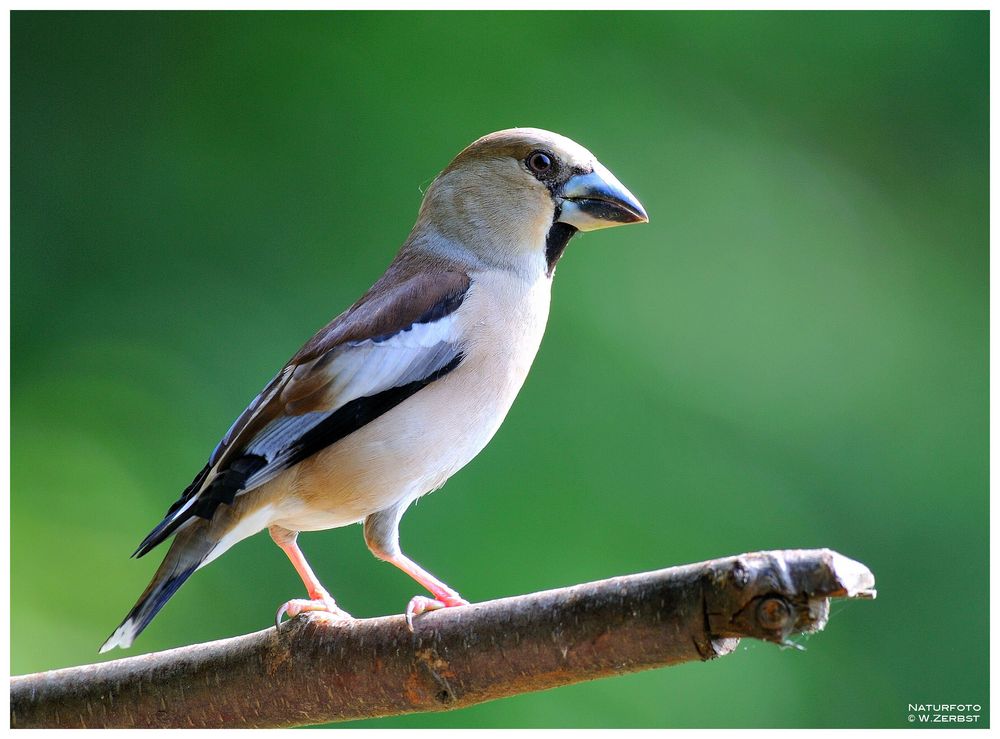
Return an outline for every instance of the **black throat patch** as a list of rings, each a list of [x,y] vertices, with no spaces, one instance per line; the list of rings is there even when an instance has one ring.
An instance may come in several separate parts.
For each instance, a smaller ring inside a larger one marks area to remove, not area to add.
[[[552,224],[546,238],[546,254],[547,268],[546,275],[550,277],[553,275],[557,262],[561,257],[570,239],[577,233],[578,229],[571,225],[557,221]],[[558,218],[558,211],[555,218]]]

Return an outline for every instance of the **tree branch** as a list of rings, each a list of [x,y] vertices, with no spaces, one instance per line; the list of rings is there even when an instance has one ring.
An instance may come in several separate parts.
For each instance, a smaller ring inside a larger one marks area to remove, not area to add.
[[[874,577],[866,567],[830,550],[788,550],[747,554],[429,613],[418,617],[412,634],[400,616],[337,623],[316,612],[254,634],[103,663],[11,678],[11,727],[272,727],[300,725],[457,708],[499,698],[612,675],[722,656],[733,651],[742,636],[786,644],[790,636],[821,630],[828,620],[830,597],[874,598]]]

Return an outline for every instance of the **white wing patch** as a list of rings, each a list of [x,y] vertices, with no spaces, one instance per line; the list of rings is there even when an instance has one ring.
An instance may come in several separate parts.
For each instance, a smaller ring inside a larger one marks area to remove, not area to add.
[[[307,366],[301,367],[295,373],[303,372],[303,378],[318,372],[329,377],[329,384],[318,390],[333,402],[328,409],[279,417],[263,428],[245,447],[245,453],[261,456],[268,460],[268,465],[247,479],[243,492],[247,492],[271,479],[281,471],[296,441],[347,403],[422,380],[448,365],[461,351],[456,332],[454,313],[431,323],[414,324],[411,328],[381,340],[369,339],[344,344]]]
[[[450,314],[433,323],[415,324],[410,328],[381,341],[370,339],[350,343],[339,349],[330,369],[334,379],[330,390],[343,403],[420,379],[430,372],[421,373],[423,368],[434,364],[437,353],[441,348],[456,345],[454,314]]]

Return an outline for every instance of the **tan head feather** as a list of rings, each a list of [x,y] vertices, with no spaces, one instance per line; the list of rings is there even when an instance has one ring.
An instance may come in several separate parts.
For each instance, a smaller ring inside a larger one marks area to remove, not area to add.
[[[446,253],[458,259],[467,258],[490,266],[535,272],[543,264],[546,236],[552,225],[556,206],[552,189],[573,174],[592,170],[596,160],[588,150],[562,135],[535,128],[514,128],[489,134],[472,143],[456,156],[427,189],[408,247],[426,249],[439,254]],[[558,169],[551,178],[541,179],[528,168],[527,159],[538,150],[554,155]]]

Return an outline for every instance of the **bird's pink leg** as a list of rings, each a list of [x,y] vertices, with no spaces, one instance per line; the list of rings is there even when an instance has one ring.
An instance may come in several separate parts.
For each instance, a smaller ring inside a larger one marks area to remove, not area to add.
[[[269,530],[273,540],[286,554],[305,585],[310,600],[294,599],[287,602],[280,607],[275,617],[275,624],[277,629],[283,615],[288,615],[290,619],[306,611],[326,611],[340,618],[348,619],[352,617],[337,606],[334,600],[318,580],[297,544],[297,533],[273,525]]]
[[[425,570],[401,553],[385,557],[385,561],[392,563],[424,587],[434,595],[434,599],[419,595],[412,597],[407,606],[405,616],[408,627],[413,631],[413,618],[425,612],[444,608],[469,605],[457,592]]]

